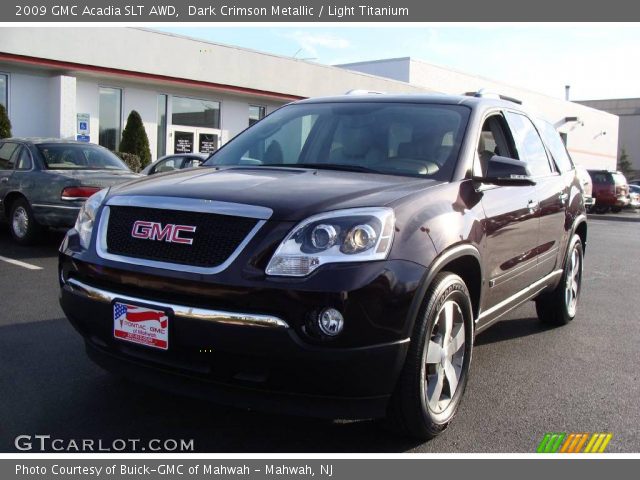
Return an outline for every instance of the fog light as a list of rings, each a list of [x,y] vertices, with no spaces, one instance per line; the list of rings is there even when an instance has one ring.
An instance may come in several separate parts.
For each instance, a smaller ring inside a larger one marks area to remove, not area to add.
[[[317,315],[317,325],[321,333],[327,336],[334,337],[342,332],[344,325],[344,319],[341,313],[337,310],[333,308],[325,308]]]

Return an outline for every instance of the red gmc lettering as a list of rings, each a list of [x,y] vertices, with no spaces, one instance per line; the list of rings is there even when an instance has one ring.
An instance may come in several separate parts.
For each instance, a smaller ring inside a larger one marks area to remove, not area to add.
[[[182,225],[167,224],[163,227],[161,223],[145,221],[135,221],[132,230],[131,235],[133,238],[154,240],[191,245],[193,244],[193,238],[187,238],[181,237],[181,233],[196,232],[196,226]]]

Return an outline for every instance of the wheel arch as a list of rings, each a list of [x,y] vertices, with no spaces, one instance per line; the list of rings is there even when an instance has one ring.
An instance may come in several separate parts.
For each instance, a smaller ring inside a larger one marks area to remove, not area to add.
[[[18,199],[22,198],[31,206],[30,202],[24,194],[18,191],[12,191],[7,194],[3,200],[2,205],[4,212],[5,218],[9,218],[11,213],[10,210],[13,203]]]
[[[581,215],[574,224],[573,233],[578,235],[582,241],[583,252],[586,252],[587,238],[587,232],[588,230],[586,218],[585,216]]]
[[[412,302],[408,317],[410,321],[409,332],[412,332],[422,306],[424,298],[429,287],[438,273],[445,271],[453,273],[461,277],[467,286],[471,298],[474,320],[479,315],[483,281],[481,255],[475,246],[468,244],[454,246],[440,253],[433,262],[424,276]]]

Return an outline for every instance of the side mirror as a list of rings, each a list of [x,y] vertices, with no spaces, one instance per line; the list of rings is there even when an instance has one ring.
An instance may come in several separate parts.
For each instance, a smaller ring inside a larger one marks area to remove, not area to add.
[[[473,177],[473,180],[482,183],[492,184],[500,186],[516,186],[535,185],[535,181],[532,181],[531,174],[525,161],[494,155],[488,160],[486,177]]]

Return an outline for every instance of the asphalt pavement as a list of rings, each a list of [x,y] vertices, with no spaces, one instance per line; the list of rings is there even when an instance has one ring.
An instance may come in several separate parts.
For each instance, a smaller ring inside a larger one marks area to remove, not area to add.
[[[565,328],[545,328],[536,321],[533,303],[529,302],[477,337],[469,383],[461,408],[451,427],[437,439],[423,443],[400,438],[384,430],[378,421],[333,421],[268,414],[223,407],[211,403],[173,395],[132,384],[104,372],[87,359],[80,336],[70,326],[58,305],[57,248],[63,236],[60,232],[49,233],[38,247],[19,247],[11,242],[6,225],[0,224],[0,452],[16,452],[15,438],[20,435],[47,435],[64,440],[101,439],[107,444],[115,439],[192,439],[197,452],[534,452],[545,432],[609,432],[613,434],[607,452],[640,452],[640,308],[640,213],[590,216],[583,289],[577,318]]]

